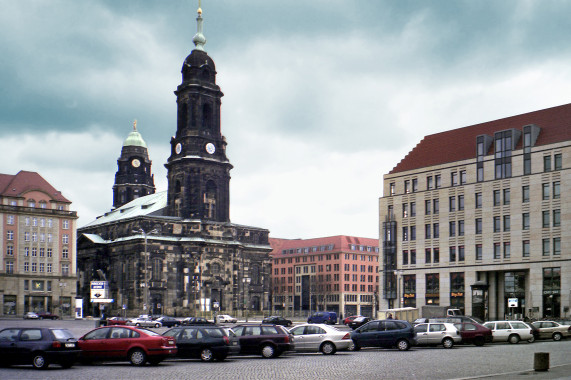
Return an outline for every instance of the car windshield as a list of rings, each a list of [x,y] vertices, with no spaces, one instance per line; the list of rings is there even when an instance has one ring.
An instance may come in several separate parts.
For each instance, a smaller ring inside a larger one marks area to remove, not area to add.
[[[56,339],[60,339],[64,340],[73,339],[75,338],[71,332],[69,330],[65,329],[52,329],[52,333],[53,333]]]
[[[150,336],[158,336],[161,335],[153,331],[146,329],[142,328],[138,328],[138,330],[139,330]]]

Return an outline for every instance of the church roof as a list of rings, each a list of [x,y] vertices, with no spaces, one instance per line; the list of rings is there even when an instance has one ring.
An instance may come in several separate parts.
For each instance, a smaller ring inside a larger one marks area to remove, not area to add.
[[[142,136],[138,131],[134,130],[129,133],[129,134],[125,141],[124,140],[123,146],[137,146],[147,148],[147,145]]]

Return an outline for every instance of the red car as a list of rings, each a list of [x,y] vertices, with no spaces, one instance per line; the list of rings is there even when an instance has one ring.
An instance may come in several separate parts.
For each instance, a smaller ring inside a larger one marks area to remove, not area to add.
[[[83,363],[88,363],[94,360],[100,360],[104,361],[111,360],[126,360],[130,361],[132,365],[141,366],[148,362],[152,365],[157,365],[166,358],[174,357],[177,353],[176,340],[172,337],[164,337],[150,330],[128,326],[107,326],[98,328],[89,332],[78,340],[79,348],[81,349],[80,360]]]
[[[486,343],[492,342],[492,330],[477,323],[473,322],[466,322],[462,323],[454,323],[454,325],[458,330],[462,338],[462,343],[473,344],[477,346],[482,346]]]
[[[59,316],[55,314],[45,311],[40,311],[42,312],[37,312],[39,319],[50,319],[55,320],[59,319]]]
[[[128,319],[127,318],[119,317],[113,317],[106,320],[106,322],[107,326],[118,325],[126,325],[128,321]]]
[[[347,325],[352,321],[357,318],[360,317],[364,317],[361,315],[355,315],[347,317],[343,320],[343,322],[346,326]]]

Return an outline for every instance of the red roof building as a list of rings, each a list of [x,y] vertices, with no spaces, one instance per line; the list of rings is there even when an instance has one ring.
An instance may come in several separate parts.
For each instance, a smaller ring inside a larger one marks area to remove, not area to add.
[[[272,249],[272,295],[274,311],[288,315],[306,316],[315,311],[334,311],[344,316],[360,314],[367,316],[373,316],[376,309],[376,296],[378,289],[378,239],[373,239],[340,235],[336,236],[310,239],[283,239],[269,238]]]

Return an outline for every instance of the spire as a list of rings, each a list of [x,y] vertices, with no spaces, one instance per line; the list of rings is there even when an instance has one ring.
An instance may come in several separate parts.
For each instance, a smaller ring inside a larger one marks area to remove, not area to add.
[[[134,131],[137,131],[137,120],[135,119],[133,123],[133,127]]]
[[[204,46],[206,42],[206,38],[203,34],[203,21],[202,17],[201,0],[199,0],[199,6],[197,11],[198,15],[196,21],[197,19],[197,33],[193,36],[193,41],[196,47],[195,50],[205,51]]]

